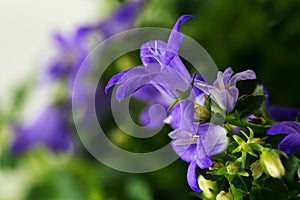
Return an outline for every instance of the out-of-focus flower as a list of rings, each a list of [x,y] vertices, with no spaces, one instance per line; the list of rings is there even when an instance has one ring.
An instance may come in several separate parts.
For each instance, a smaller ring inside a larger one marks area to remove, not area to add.
[[[178,91],[184,92],[188,90],[192,81],[191,76],[185,67],[177,54],[184,36],[179,31],[180,26],[187,20],[194,17],[190,15],[182,15],[177,21],[169,37],[168,43],[157,40],[148,42],[142,45],[140,54],[142,62],[144,66],[136,67],[120,72],[111,78],[106,87],[105,91],[108,92],[108,89],[114,85],[120,84],[117,89],[116,96],[117,100],[120,101],[132,94],[146,84],[150,84],[152,85],[163,94],[175,98],[179,97]]]
[[[126,30],[133,26],[135,21],[136,16],[137,16],[144,4],[144,1],[137,1],[135,2],[130,2],[122,4],[116,11],[105,20],[99,23],[91,25],[89,25],[81,27],[81,32],[87,32],[94,31],[102,36],[103,39],[109,38],[113,35]]]
[[[66,113],[56,106],[50,106],[43,111],[32,123],[20,126],[17,125],[16,130],[16,137],[12,145],[12,150],[17,153],[21,153],[31,148],[39,146],[43,146],[55,151],[63,151],[68,150],[72,148],[73,144],[71,140],[71,134],[68,125]]]
[[[277,124],[268,129],[266,133],[268,135],[274,135],[283,134],[288,135],[279,143],[278,148],[279,150],[283,151],[287,154],[289,154],[300,151],[300,122],[281,122]]]
[[[58,45],[58,54],[52,60],[49,65],[48,70],[50,77],[55,78],[65,78],[72,74],[76,74],[80,66],[87,55],[88,55],[90,48],[100,41],[95,40],[94,44],[90,44],[89,40],[92,35],[97,36],[100,38],[105,39],[115,34],[123,31],[133,26],[135,18],[139,12],[143,4],[142,1],[126,3],[121,6],[110,16],[104,21],[98,23],[81,26],[76,30],[74,35],[69,36],[65,37],[60,34],[59,33],[55,34],[54,38]]]
[[[187,174],[187,178],[189,186],[196,192],[201,192],[201,188],[200,190],[197,179],[196,170],[197,166],[203,169],[210,167],[213,163],[210,157],[218,154],[222,152],[227,148],[228,142],[226,134],[226,130],[220,126],[208,123],[204,124],[199,124],[194,122],[194,105],[193,101],[189,100],[184,100],[180,102],[180,113],[175,114],[180,116],[180,121],[178,129],[176,129],[169,134],[170,138],[172,138],[172,146],[177,155],[184,161],[190,163]]]
[[[211,98],[214,102],[228,113],[232,111],[234,108],[239,96],[239,92],[236,86],[236,82],[243,80],[249,80],[256,79],[256,77],[255,72],[251,70],[247,70],[233,75],[233,71],[231,68],[227,68],[224,72],[218,72],[217,78],[213,84],[214,85],[209,85],[205,82],[203,81],[195,80],[195,86],[199,88],[201,90],[206,94],[211,96]]]
[[[300,110],[295,108],[286,107],[280,106],[276,106],[270,105],[269,100],[269,93],[267,88],[263,85],[261,85],[263,88],[264,93],[266,98],[265,99],[265,105],[268,113],[271,118],[275,121],[293,121],[296,119],[297,115]]]
[[[262,167],[266,174],[267,174],[274,178],[280,178],[285,175],[285,170],[283,165],[280,159],[279,155],[271,151],[265,151],[261,154],[260,159],[260,163]]]

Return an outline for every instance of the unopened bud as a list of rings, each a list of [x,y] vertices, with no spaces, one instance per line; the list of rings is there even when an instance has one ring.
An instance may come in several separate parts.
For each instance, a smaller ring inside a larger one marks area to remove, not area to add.
[[[206,107],[196,104],[195,107],[194,119],[195,121],[203,123],[209,121],[211,116],[211,113],[210,112]]]
[[[199,175],[198,179],[198,183],[200,188],[203,192],[203,194],[206,198],[211,199],[215,196],[215,193],[213,192],[215,185],[215,183],[210,180],[205,179],[202,175]]]
[[[297,173],[300,180],[300,164],[297,171]]]
[[[279,155],[274,152],[270,151],[266,151],[261,154],[260,161],[262,167],[265,173],[269,175],[274,178],[280,178],[285,175],[285,170],[283,165],[280,159]]]
[[[222,191],[216,196],[216,200],[233,200],[233,197],[231,193]]]

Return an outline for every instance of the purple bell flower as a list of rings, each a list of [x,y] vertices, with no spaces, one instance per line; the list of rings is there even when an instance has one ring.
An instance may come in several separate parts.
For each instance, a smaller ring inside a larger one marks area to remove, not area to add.
[[[273,126],[267,130],[266,134],[269,135],[274,135],[283,134],[288,135],[279,143],[278,148],[279,150],[283,151],[287,154],[295,153],[300,151],[300,122],[292,122],[284,121],[286,122],[281,122]]]
[[[213,84],[214,85],[209,85],[205,82],[196,80],[195,82],[195,86],[199,88],[201,90],[206,94],[211,96],[211,98],[221,109],[226,110],[227,113],[230,113],[234,108],[239,96],[239,92],[236,86],[237,81],[257,79],[256,78],[255,72],[251,70],[247,70],[233,75],[233,71],[231,68],[227,68],[224,72],[218,72],[217,77],[217,78]]]
[[[218,154],[226,150],[228,144],[228,140],[226,135],[226,131],[223,127],[209,123],[201,124],[194,122],[194,102],[190,100],[184,100],[180,102],[180,109],[177,113],[174,112],[171,114],[178,115],[174,117],[176,118],[180,117],[179,127],[170,133],[169,135],[172,140],[171,144],[176,154],[184,161],[190,163],[188,168],[187,177],[188,183],[192,190],[197,192],[201,192],[197,180],[196,168],[199,167],[203,169],[210,167],[213,163],[210,157]]]
[[[179,31],[180,26],[187,20],[194,17],[190,15],[184,15],[179,18],[174,26],[167,43],[157,40],[148,42],[142,45],[140,54],[142,62],[144,66],[134,67],[119,73],[111,78],[106,87],[105,91],[108,92],[108,89],[114,85],[119,84],[116,94],[117,101],[120,101],[131,95],[143,86],[147,84],[151,84],[159,91],[163,94],[174,98],[178,98],[178,91],[184,92],[188,90],[192,79],[188,71],[177,54],[184,36]]]
[[[90,44],[89,41],[91,35],[98,36],[98,38],[105,39],[117,33],[124,31],[128,29],[134,25],[134,20],[144,3],[141,1],[137,2],[132,2],[126,3],[122,5],[106,20],[95,24],[85,25],[80,27],[76,30],[75,34],[64,38],[61,34],[55,34],[54,38],[58,45],[58,53],[51,63],[48,70],[48,74],[53,78],[63,78],[68,77],[71,73],[76,74],[81,64],[88,54],[90,49],[99,41],[95,40],[94,44]]]
[[[59,108],[55,106],[50,106],[43,111],[32,123],[20,126],[18,124],[15,130],[16,137],[12,145],[12,150],[17,153],[21,153],[25,151],[40,145],[48,148],[54,151],[64,151],[72,149],[73,144],[71,140],[71,133],[68,126],[67,116],[65,112],[64,112]]]

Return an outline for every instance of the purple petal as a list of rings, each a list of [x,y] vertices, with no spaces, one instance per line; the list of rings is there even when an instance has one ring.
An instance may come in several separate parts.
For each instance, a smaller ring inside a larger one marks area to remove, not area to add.
[[[267,106],[268,112],[271,118],[276,121],[294,121],[298,115],[299,109],[291,108],[287,107],[273,106]]]
[[[181,113],[180,108],[181,110],[180,105],[181,104],[177,104],[176,106],[172,108],[171,115],[171,122],[170,124],[173,129],[178,129],[180,125]]]
[[[160,127],[164,124],[163,122],[164,120],[167,116],[166,110],[162,105],[158,104],[155,104],[150,106],[143,111],[140,116],[140,121],[142,125],[147,126],[147,128],[151,129],[155,129]]]
[[[179,129],[185,131],[192,133],[194,133],[196,132],[194,122],[194,103],[190,100],[184,100],[180,102],[180,124]]]
[[[226,110],[226,102],[223,102],[224,99],[227,99],[223,97],[221,98],[221,90],[204,82],[203,81],[195,80],[195,84],[194,85],[207,95],[210,95],[212,100],[219,106],[223,109]],[[224,95],[226,94],[222,95],[222,96],[226,96]],[[225,91],[226,93],[226,90],[222,90]]]
[[[281,122],[269,128],[266,133],[268,135],[286,134],[299,134],[300,132],[300,122]]]
[[[200,157],[202,158],[197,158],[196,160],[197,166],[201,168],[201,169],[205,169],[211,166],[212,164],[213,166],[213,161],[208,157]]]
[[[226,130],[222,127],[217,125],[206,123],[207,124],[203,124],[199,125],[197,133],[200,137],[198,141],[199,145],[198,146],[198,150],[197,150],[199,159],[200,158],[205,157],[210,157],[216,155],[225,151],[228,145],[228,140],[226,134]]]
[[[171,144],[174,151],[182,160],[189,163],[195,160],[197,144],[191,144],[193,140],[193,136],[190,133],[178,130],[175,130],[169,134],[170,138],[177,138],[172,141]]]
[[[168,67],[164,67],[166,68],[162,68],[161,73],[157,76],[154,78],[152,82],[157,89],[161,92],[173,98],[177,98],[178,96],[177,90],[184,92],[187,91],[190,85],[190,84],[189,80],[186,80],[184,76],[183,78],[182,75],[172,68]],[[167,88],[167,92],[166,90]]]
[[[168,50],[168,54],[171,54],[169,55],[168,55],[165,61],[165,63],[169,63],[172,58],[172,54],[174,56],[178,51],[181,45],[182,41],[184,37],[180,32],[180,27],[183,23],[192,18],[194,18],[194,16],[190,15],[182,15],[177,21],[172,30],[168,40],[167,46]]]
[[[67,125],[67,119],[65,113],[64,113],[56,107],[49,107],[42,112],[32,124],[22,126],[18,126],[16,130],[16,139],[13,143],[12,147],[13,151],[18,153],[37,146],[40,145],[47,147],[50,149],[55,151],[60,150],[68,150],[72,145],[70,137],[71,133]]]
[[[231,76],[233,77],[229,80],[230,86],[235,86],[238,81],[245,80],[251,80],[256,79],[256,75],[254,71],[252,70],[247,70],[242,72],[236,73],[235,75]]]
[[[287,136],[279,143],[278,148],[279,150],[283,151],[287,154],[295,153],[300,151],[300,132],[296,133],[298,134],[291,134]]]
[[[117,88],[116,97],[118,101],[121,101],[131,95],[138,89],[144,85],[149,83],[154,77],[158,75],[157,73],[151,73],[140,76],[136,76],[131,78],[129,78],[124,82]]]
[[[220,96],[221,100],[225,106],[226,108],[226,112],[229,113],[233,110],[238,99],[239,93],[238,89],[234,86],[233,86],[228,89],[229,90],[224,90],[220,91]]]
[[[234,72],[233,73],[232,67],[231,69],[230,67],[226,69],[223,74],[223,79],[224,85],[228,85],[230,79]]]
[[[167,45],[165,42],[158,40],[154,40],[156,41],[152,41],[144,43],[141,47],[140,51],[140,55],[143,65],[147,66],[147,65],[155,63],[156,64],[160,64],[162,67],[163,63],[163,57],[167,49]]]
[[[107,38],[117,33],[124,31],[129,28],[133,26],[134,20],[141,9],[144,3],[143,1],[137,1],[139,2],[134,2],[126,3],[119,7],[109,18],[109,19],[104,22],[99,24],[100,25],[95,26],[95,29],[97,29],[101,31],[105,38]]]
[[[112,77],[107,84],[105,88],[105,93],[108,93],[109,88],[113,86],[114,85],[121,83],[120,81],[119,81],[122,76],[128,72],[135,69],[136,68],[132,68],[128,69],[117,74]]]
[[[202,191],[199,187],[198,180],[197,182],[197,177],[196,168],[197,166],[194,160],[193,162],[191,162],[188,168],[187,175],[187,181],[191,189],[196,192],[202,192]]]

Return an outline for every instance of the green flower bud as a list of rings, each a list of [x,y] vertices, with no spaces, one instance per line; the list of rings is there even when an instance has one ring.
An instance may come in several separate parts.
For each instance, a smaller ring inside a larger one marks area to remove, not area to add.
[[[203,122],[207,122],[209,121],[211,117],[211,115],[210,111],[205,107],[197,104],[193,107],[195,107],[194,120],[198,122],[205,123]]]
[[[198,179],[198,183],[200,188],[203,192],[203,194],[206,198],[211,199],[215,196],[215,193],[213,192],[215,188],[215,183],[210,180],[205,179],[202,175],[199,175]]]
[[[216,200],[233,200],[233,197],[231,193],[222,191],[216,196]]]
[[[285,170],[283,165],[278,154],[277,154],[273,151],[265,151],[261,154],[260,159],[260,163],[265,173],[269,175],[274,178],[280,178],[285,175]]]

